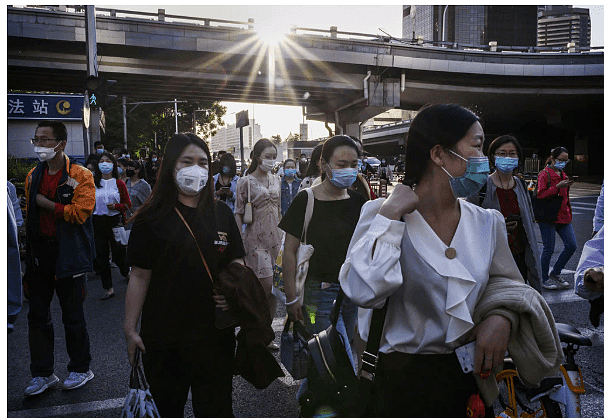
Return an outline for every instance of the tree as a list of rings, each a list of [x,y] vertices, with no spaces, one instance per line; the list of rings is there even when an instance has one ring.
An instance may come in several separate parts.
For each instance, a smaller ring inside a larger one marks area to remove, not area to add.
[[[141,104],[135,108],[131,105],[127,106],[128,113],[127,118],[128,150],[136,150],[146,147],[150,149],[155,149],[155,137],[157,133],[157,148],[163,149],[167,141],[175,132],[174,105],[169,103],[163,104]],[[223,118],[226,112],[226,107],[217,102],[197,101],[188,100],[187,103],[178,103],[178,122],[179,132],[194,132],[203,139],[207,141],[224,123]],[[106,110],[106,131],[102,139],[106,148],[111,150],[115,147],[123,147],[123,118],[122,107],[113,105]],[[128,102],[147,101],[129,96]],[[193,111],[198,109],[207,109],[203,111],[197,111],[193,118]],[[196,127],[192,127],[194,119]]]
[[[271,141],[276,144],[281,144],[279,143],[284,142],[279,134],[275,135],[272,135],[271,137]]]

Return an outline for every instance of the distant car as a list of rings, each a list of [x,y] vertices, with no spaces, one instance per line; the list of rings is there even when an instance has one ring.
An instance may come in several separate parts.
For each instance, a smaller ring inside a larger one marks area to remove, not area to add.
[[[377,173],[377,169],[381,166],[381,162],[378,158],[374,157],[367,157],[367,163],[371,165],[376,171]]]

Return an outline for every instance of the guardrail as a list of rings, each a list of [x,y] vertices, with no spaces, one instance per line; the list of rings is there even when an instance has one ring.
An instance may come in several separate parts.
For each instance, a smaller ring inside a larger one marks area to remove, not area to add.
[[[409,125],[413,121],[411,120],[404,120],[406,121],[401,121],[387,124],[379,125],[363,126],[362,128],[363,132],[366,132],[374,130],[381,129],[398,126],[403,125]]]

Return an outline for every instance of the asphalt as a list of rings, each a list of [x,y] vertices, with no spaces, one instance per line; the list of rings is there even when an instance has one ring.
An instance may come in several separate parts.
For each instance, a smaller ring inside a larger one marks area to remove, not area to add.
[[[26,302],[15,324],[15,332],[7,337],[6,398],[7,418],[44,417],[118,417],[123,400],[127,393],[130,368],[127,360],[125,342],[122,331],[124,315],[124,300],[127,284],[117,269],[112,268],[116,297],[101,302],[102,288],[99,276],[90,275],[88,279],[88,298],[85,304],[85,310],[90,336],[93,361],[91,367],[96,377],[82,388],[71,391],[52,389],[40,395],[29,398],[23,397],[23,392],[30,380],[26,314],[29,307]],[[581,398],[584,417],[604,417],[604,324],[595,330],[588,322],[589,303],[577,297],[571,289],[560,291],[545,291],[544,296],[550,305],[556,321],[572,324],[592,340],[594,346],[581,348],[575,358],[581,368],[587,392]],[[237,375],[233,381],[233,406],[236,418],[274,417],[293,418],[298,417],[298,406],[295,397],[299,384],[286,373],[286,377],[277,379],[267,389],[258,390]],[[591,235],[593,215],[597,196],[600,190],[600,184],[576,183],[571,192],[574,216],[573,223],[579,248],[567,265],[562,277],[573,283],[572,275],[580,256],[580,250]],[[52,304],[52,315],[55,326],[55,372],[62,381],[68,374],[66,367],[68,360],[59,304],[55,297]],[[285,318],[284,305],[279,305],[273,327],[279,339]],[[562,249],[561,241],[557,239],[553,261]],[[185,417],[192,417],[190,400],[186,409]],[[273,354],[278,358],[278,351]]]

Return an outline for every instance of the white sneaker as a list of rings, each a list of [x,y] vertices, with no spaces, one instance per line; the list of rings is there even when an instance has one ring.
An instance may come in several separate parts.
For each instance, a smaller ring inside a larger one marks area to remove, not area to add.
[[[85,373],[71,372],[68,376],[63,383],[63,388],[66,390],[70,390],[78,388],[84,385],[94,377],[93,371],[89,370]]]
[[[30,396],[39,394],[58,383],[59,381],[58,377],[54,374],[50,375],[52,376],[44,377],[39,376],[33,378],[29,385],[24,392],[26,396]]]
[[[551,279],[548,278],[548,279],[543,282],[542,286],[544,289],[551,290],[557,290],[563,288],[559,284]]]
[[[560,288],[569,288],[570,286],[569,282],[568,282],[563,279],[559,277],[561,276],[551,273],[550,272],[549,278],[558,284]]]

